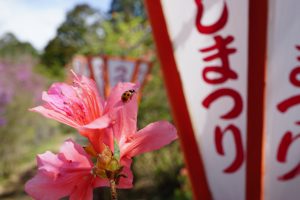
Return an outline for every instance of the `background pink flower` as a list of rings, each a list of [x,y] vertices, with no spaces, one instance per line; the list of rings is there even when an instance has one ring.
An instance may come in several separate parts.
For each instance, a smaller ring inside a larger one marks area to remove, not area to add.
[[[107,185],[107,181],[94,176],[92,173],[93,164],[90,159],[82,147],[71,140],[66,140],[62,146],[58,154],[54,154],[48,151],[45,153],[37,156],[38,172],[33,178],[26,183],[25,188],[26,192],[35,199],[44,200],[56,200],[69,195],[71,200],[91,200],[92,196],[93,188],[101,186]]]

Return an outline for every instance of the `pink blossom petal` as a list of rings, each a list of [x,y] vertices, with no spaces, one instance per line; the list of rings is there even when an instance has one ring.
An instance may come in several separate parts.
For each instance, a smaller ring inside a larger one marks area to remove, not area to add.
[[[55,97],[64,97],[67,99],[77,98],[76,93],[73,87],[72,86],[65,83],[53,83],[47,92],[48,93],[44,92],[43,97],[42,99],[47,102],[51,102],[53,101],[52,98]],[[49,95],[45,95],[45,93],[48,94]],[[54,101],[53,103],[55,103]]]
[[[110,125],[111,121],[111,119],[107,114],[105,115],[104,115],[96,119],[88,124],[81,127],[80,126],[80,130],[89,129],[101,129],[106,128]]]
[[[113,149],[114,146],[113,135],[110,130],[110,128],[105,128],[107,129],[82,129],[80,132],[80,134],[88,138],[88,139],[94,148],[98,153],[102,152],[103,148],[104,148],[103,143],[111,149]]]
[[[69,139],[64,142],[60,149],[61,154],[63,154],[64,158],[70,163],[79,163],[75,166],[78,168],[90,168],[94,165],[93,164],[90,159],[89,156],[80,145],[74,142],[73,140]]]
[[[177,132],[174,126],[168,122],[164,121],[160,121],[158,122],[152,123],[147,126],[141,130],[127,138],[127,142],[123,145],[121,147],[121,156],[133,157],[142,153],[147,152],[154,150],[156,150],[168,144],[177,138]]]
[[[95,104],[98,108],[99,106],[100,116],[103,112],[104,106],[104,101],[99,94],[98,91],[96,83],[94,80],[81,75],[77,75],[77,74],[73,72],[74,78],[74,82],[77,84],[86,91],[88,96],[92,96],[95,100],[96,101]]]
[[[94,188],[101,187],[109,187],[109,183],[108,179],[104,179],[96,177],[98,178],[95,179]]]
[[[35,199],[42,200],[54,200],[59,199],[63,197],[68,196],[71,192],[73,188],[73,184],[69,184],[61,185],[54,181],[52,177],[47,175],[42,171],[39,171],[34,178],[30,179],[25,185],[25,190],[29,195]]]
[[[118,185],[117,188],[128,189],[133,187],[133,176],[132,172],[130,168],[131,168],[132,159],[131,159],[124,157],[121,160],[121,165],[125,167],[123,169],[121,173],[127,176],[125,179],[125,177],[121,177]]]
[[[110,109],[112,109],[114,106],[119,104],[122,105],[121,97],[124,92],[130,90],[137,90],[139,86],[137,84],[126,82],[127,83],[122,83],[120,82],[111,90],[110,95],[107,100],[106,108],[105,109],[105,113],[108,113]]]
[[[122,110],[123,114],[122,112],[123,117],[126,122],[124,125],[123,129],[124,133],[131,133],[131,134],[136,132],[137,130],[137,120],[138,106],[137,95],[134,95],[131,100],[127,103],[126,104]]]
[[[39,171],[40,170],[45,170],[45,174],[46,172],[50,172],[49,175],[53,175],[53,179],[54,178],[60,173],[59,168],[65,163],[57,157],[58,156],[49,151],[48,151],[43,154],[39,154],[37,157],[37,162]]]
[[[90,169],[83,169],[79,170],[62,168],[57,177],[53,178],[54,177],[51,172],[47,172],[43,170],[39,170],[36,176],[27,182],[25,186],[25,190],[28,194],[36,199],[48,200],[59,199],[70,194],[75,191],[89,189],[87,188],[81,188],[77,186],[86,181],[87,177],[89,179],[94,177],[90,173]]]
[[[48,109],[50,109],[56,111],[56,112],[64,115],[67,116],[66,112],[70,112],[71,109],[67,106],[65,105],[71,102],[80,102],[80,100],[77,96],[72,86],[62,83],[54,83],[47,92],[43,92],[42,97],[43,101],[45,101]]]
[[[43,154],[38,156],[38,172],[35,177],[34,177],[26,183],[25,188],[26,192],[30,195],[36,199],[47,200],[59,199],[65,196],[75,193],[81,195],[83,199],[90,199],[90,194],[85,192],[91,190],[90,187],[93,187],[94,176],[91,173],[93,165],[88,156],[85,152],[82,147],[71,140],[66,140],[62,146],[59,154],[55,155],[49,152]],[[83,187],[80,186],[87,186]]]
[[[137,95],[133,94],[132,98],[127,102],[123,103],[121,100],[121,97],[124,92],[132,89],[136,91],[138,90],[139,86],[138,84],[128,83],[118,83],[112,90],[110,95],[107,101],[107,106],[105,106],[109,109],[113,109],[110,107],[113,107],[117,112],[116,112],[110,115],[116,114],[115,115],[111,117],[111,118],[117,122],[117,123],[113,125],[113,129],[114,135],[118,141],[122,140],[121,136],[125,135],[129,135],[136,132],[137,126],[137,114],[138,110]],[[122,109],[117,109],[117,108],[121,108]]]
[[[114,131],[114,135],[119,142],[122,143],[122,139],[123,139],[128,136],[129,136],[134,133],[136,133],[137,127],[137,114],[138,110],[137,95],[134,95],[130,101],[126,103],[125,104],[122,109],[118,112],[117,123],[113,127]]]
[[[93,198],[93,186],[94,178],[91,176],[86,176],[83,181],[82,181],[77,185],[74,187],[73,191],[70,196],[70,200],[92,200]]]
[[[68,117],[51,109],[48,109],[43,106],[38,106],[34,108],[29,109],[31,110],[29,111],[37,112],[48,118],[54,119],[60,122],[68,125],[72,127],[77,128],[79,125],[71,119]]]
[[[94,81],[85,77],[74,74],[74,78],[73,85],[69,85],[64,83],[53,83],[47,92],[43,92],[42,98],[46,103],[42,106],[31,109],[33,111],[38,112],[49,118],[51,118],[66,124],[75,128],[77,128],[80,126],[86,125],[103,115],[104,103],[100,97],[97,90],[96,85]]]
[[[96,83],[93,79],[90,79],[84,76],[81,76],[81,82],[86,85],[88,85],[91,89],[93,92],[94,90],[96,95],[97,101],[101,103],[100,106],[101,112],[103,112],[104,99],[99,95],[98,90]],[[78,76],[80,76],[79,74]]]

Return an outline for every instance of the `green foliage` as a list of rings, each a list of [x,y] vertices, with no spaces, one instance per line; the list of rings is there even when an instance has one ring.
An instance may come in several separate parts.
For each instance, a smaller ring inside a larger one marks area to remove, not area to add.
[[[180,187],[176,188],[174,192],[174,200],[188,200],[193,199],[193,195],[191,189],[191,183],[189,182],[188,173],[187,169],[182,167],[177,177],[178,180],[180,184]]]
[[[40,63],[39,63],[34,67],[34,71],[39,74],[48,79],[49,80],[49,84],[54,82],[55,81],[63,82],[64,81],[66,76],[66,72],[65,69],[58,65],[52,65],[52,67],[50,68]]]
[[[110,18],[105,20],[102,14],[97,10],[85,4],[82,4],[77,6],[67,13],[66,19],[58,29],[55,37],[47,44],[41,57],[42,65],[49,69],[53,75],[60,75],[59,69],[66,65],[76,53],[85,54],[101,54],[131,56],[138,56],[145,54],[153,44],[150,32],[150,27],[144,16],[141,15],[137,16],[133,15],[129,18],[126,17],[126,13],[122,12],[112,14]],[[125,2],[122,1],[122,5],[128,5],[132,3],[131,1]],[[138,5],[142,1],[138,1],[133,4]],[[131,7],[139,7],[131,5]]]
[[[6,59],[14,59],[21,56],[23,57],[28,56],[33,56],[35,59],[38,55],[38,54],[36,50],[30,43],[26,42],[21,42],[17,39],[15,35],[11,33],[5,33],[0,39],[0,57]]]
[[[139,126],[141,128],[154,121],[161,120],[173,121],[172,120],[172,118],[170,114],[170,108],[168,102],[164,85],[163,80],[162,74],[158,65],[155,65],[152,70],[148,84],[146,84],[145,88],[144,88],[142,97],[141,102],[139,106],[139,114],[138,118]]]
[[[139,17],[145,18],[145,11],[142,0],[112,0],[111,5],[110,11],[109,11],[111,14],[117,12],[122,13],[120,12],[124,13],[124,14],[128,20],[132,17],[141,16]]]
[[[42,61],[46,66],[50,68],[54,66],[58,66],[62,67],[66,65],[74,54],[75,54],[83,48],[90,45],[95,42],[99,41],[101,37],[101,27],[100,25],[103,19],[103,18],[100,12],[86,4],[80,4],[73,9],[67,13],[66,19],[60,26],[57,31],[56,37],[51,40],[47,45],[44,50],[44,54],[42,56]]]
[[[139,57],[149,51],[149,47],[152,43],[152,39],[151,37],[149,24],[140,17],[135,17],[128,21],[124,20],[124,15],[122,13],[113,15],[113,23],[110,21],[103,21],[102,26],[103,27],[104,37],[100,45],[96,46],[99,48],[93,48],[94,52],[91,53],[97,54],[98,52],[110,55]]]

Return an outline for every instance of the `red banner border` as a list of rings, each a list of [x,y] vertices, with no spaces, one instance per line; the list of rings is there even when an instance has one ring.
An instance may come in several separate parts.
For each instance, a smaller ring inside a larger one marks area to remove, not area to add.
[[[186,166],[189,172],[189,177],[192,184],[194,199],[198,200],[202,199],[211,200],[212,198],[208,185],[202,160],[201,154],[198,148],[188,111],[181,83],[180,75],[178,71],[173,53],[173,47],[169,36],[160,0],[145,0],[146,6],[152,29],[153,34],[156,44],[158,57],[161,63],[165,83],[170,102],[175,123],[178,129],[178,134],[180,139],[181,147],[184,153]]]

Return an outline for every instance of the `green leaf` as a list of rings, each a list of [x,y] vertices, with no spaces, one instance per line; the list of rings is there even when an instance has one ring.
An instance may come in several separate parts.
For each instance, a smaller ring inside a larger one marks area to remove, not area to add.
[[[114,141],[114,156],[118,161],[120,158],[120,151],[118,143],[116,139]]]

